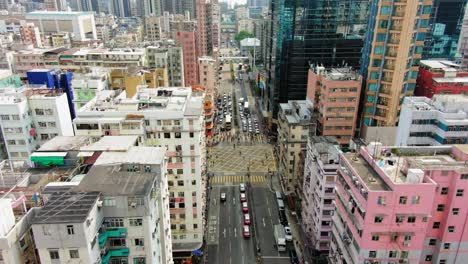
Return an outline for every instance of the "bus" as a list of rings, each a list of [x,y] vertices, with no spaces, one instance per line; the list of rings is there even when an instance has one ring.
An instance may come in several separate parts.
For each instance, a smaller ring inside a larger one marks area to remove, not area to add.
[[[250,103],[246,102],[244,104],[244,113],[249,113],[249,104]]]
[[[232,122],[231,117],[230,115],[226,115],[225,124],[225,130],[230,130],[232,127]]]

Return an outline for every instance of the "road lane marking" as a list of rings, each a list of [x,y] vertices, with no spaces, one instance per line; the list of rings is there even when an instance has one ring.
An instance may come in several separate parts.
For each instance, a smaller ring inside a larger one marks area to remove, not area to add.
[[[272,209],[268,208],[269,215],[271,218],[272,214],[271,216],[271,210]]]
[[[237,232],[235,227],[234,230],[234,237],[237,237]]]
[[[224,228],[223,233],[224,238],[226,238],[226,228]]]
[[[265,218],[262,218],[263,226],[266,227]]]

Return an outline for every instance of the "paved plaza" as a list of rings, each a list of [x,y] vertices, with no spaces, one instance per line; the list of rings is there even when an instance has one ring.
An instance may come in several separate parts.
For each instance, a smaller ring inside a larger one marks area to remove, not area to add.
[[[209,149],[209,171],[217,175],[239,175],[239,173],[246,173],[250,172],[251,175],[263,175],[268,172],[276,171],[276,166],[272,150],[272,146],[267,144],[247,145],[236,145],[235,147],[231,144],[228,145],[220,144]]]

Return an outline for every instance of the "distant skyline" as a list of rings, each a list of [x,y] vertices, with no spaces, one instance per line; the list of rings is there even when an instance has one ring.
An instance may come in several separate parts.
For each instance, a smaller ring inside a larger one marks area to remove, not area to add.
[[[246,4],[247,2],[247,0],[220,0],[220,2],[226,2],[228,3],[230,7],[232,7],[236,4]]]

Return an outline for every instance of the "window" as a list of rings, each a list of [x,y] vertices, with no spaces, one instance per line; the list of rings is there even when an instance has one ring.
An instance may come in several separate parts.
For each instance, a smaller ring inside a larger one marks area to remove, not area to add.
[[[76,249],[72,250],[69,250],[70,256],[70,258],[74,259],[78,259],[79,257],[79,251]]]
[[[144,204],[144,199],[141,197],[129,197],[127,198],[128,206],[130,207],[143,206]]]
[[[44,110],[42,109],[35,109],[35,114],[38,115],[44,115]]]
[[[67,225],[67,229],[68,235],[74,235],[74,229],[73,225]]]
[[[399,200],[399,204],[406,204],[407,202],[407,197],[405,196],[400,196]]]
[[[404,217],[402,216],[396,216],[396,223],[402,223],[404,221]]]
[[[444,243],[444,249],[450,249],[450,243]]]
[[[459,215],[459,208],[453,208],[452,210],[452,214],[455,215]]]
[[[195,150],[195,146],[194,145],[190,145],[190,150]]]
[[[374,220],[374,223],[382,223],[383,219],[383,217],[381,216],[376,216]]]
[[[59,259],[59,253],[57,249],[53,249],[55,250],[49,250],[49,254],[51,259],[53,260],[55,259]]]
[[[103,205],[106,206],[116,206],[116,202],[114,198],[112,198],[106,197],[108,198],[104,198]]]
[[[12,120],[20,120],[20,119],[19,115],[12,115],[11,118],[12,116]]]
[[[389,258],[396,258],[397,256],[397,251],[389,251]]]
[[[134,245],[137,246],[144,246],[144,242],[143,238],[135,238],[134,241]]]
[[[0,115],[1,119],[2,120],[6,120],[4,121],[9,120],[10,120],[10,116],[8,115]]]
[[[140,218],[136,218],[134,219],[129,219],[129,222],[130,226],[142,226],[142,219]]]
[[[189,135],[190,138],[194,138],[194,133],[192,132],[190,132]]]
[[[193,229],[198,229],[198,224],[193,224]]]
[[[460,197],[464,195],[464,189],[457,189],[456,196]]]
[[[448,232],[452,232],[450,233],[455,232],[455,227],[453,226],[449,226],[448,228]]]
[[[184,181],[182,180],[178,180],[177,183],[178,186],[184,186]]]
[[[446,264],[446,260],[444,259],[440,259],[439,262],[439,264]]]
[[[425,260],[426,261],[432,261],[432,255],[426,255]]]
[[[376,251],[369,251],[369,257],[371,258],[375,258],[377,255]]]
[[[372,241],[379,241],[379,235],[372,235]]]
[[[146,264],[146,258],[144,257],[137,257],[133,258],[133,264]]]
[[[468,174],[461,174],[461,177],[459,177],[463,180],[468,180]]]
[[[441,190],[441,194],[443,195],[447,195],[448,193],[448,187],[443,187]]]
[[[116,238],[114,239],[110,239],[109,241],[109,245],[112,247],[117,247],[126,246],[126,239],[124,238]]]
[[[38,122],[38,126],[42,128],[43,128],[47,127],[47,123],[45,122]]]
[[[180,132],[176,132],[175,134],[175,138],[180,139],[181,137],[181,133]]]
[[[170,139],[170,133],[164,133],[164,138],[169,139]]]
[[[416,217],[414,216],[409,216],[407,222],[410,223],[415,223],[416,219]]]
[[[440,228],[440,222],[434,222],[433,225],[433,229],[437,229]]]
[[[122,227],[124,226],[123,219],[124,218],[108,218],[110,219],[106,219],[106,223],[107,227],[112,227],[110,228],[117,227]]]
[[[192,180],[192,185],[196,185],[196,180]]]
[[[404,237],[404,241],[411,241],[412,237],[411,235],[405,235]]]
[[[429,241],[429,245],[432,246],[436,245],[437,241],[437,239],[430,239]]]
[[[441,204],[440,203],[437,207],[437,211],[442,211],[440,212],[444,211],[445,207],[445,205]]]
[[[419,204],[420,200],[420,196],[413,196],[412,199],[412,204]]]

